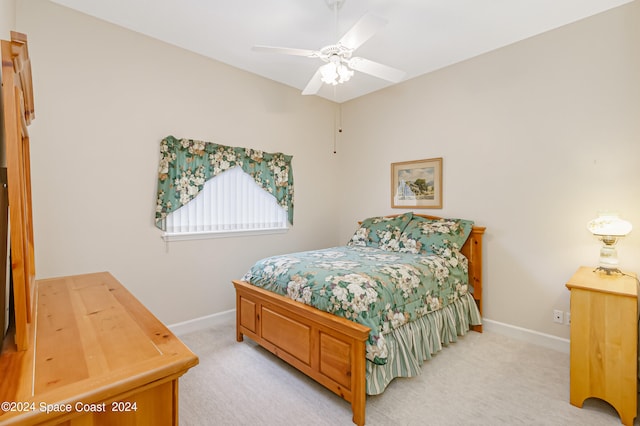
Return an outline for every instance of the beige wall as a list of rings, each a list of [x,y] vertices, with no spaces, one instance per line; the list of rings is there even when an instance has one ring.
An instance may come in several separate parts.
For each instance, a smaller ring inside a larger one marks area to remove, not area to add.
[[[620,244],[621,261],[625,268],[640,272],[640,119],[640,14],[638,2],[507,47],[344,104],[343,111],[344,134],[336,155],[332,154],[334,105],[317,97],[303,97],[295,90],[42,1],[20,0],[17,9],[18,30],[28,33],[34,72],[36,119],[32,125],[34,206],[38,277],[109,270],[165,322],[173,323],[234,308],[230,279],[239,277],[255,259],[271,254],[339,244],[352,234],[355,221],[371,215],[400,212],[390,208],[389,162],[444,156],[444,208],[429,213],[470,218],[488,228],[485,240],[485,315],[490,319],[566,338],[569,328],[551,323],[552,309],[568,310],[569,293],[563,285],[579,264],[596,265],[598,245],[584,226],[601,209],[615,209],[638,228]],[[158,141],[170,134],[293,154],[296,185],[296,226],[286,235],[238,238],[164,244],[152,224]]]
[[[579,265],[597,265],[599,243],[586,231],[586,223],[602,209],[614,209],[637,227],[619,246],[622,267],[640,273],[640,48],[640,5],[639,1],[492,52],[343,105],[345,140],[341,147],[342,193],[341,239],[351,234],[350,223],[364,216],[397,211],[390,208],[389,163],[399,161],[438,157],[444,157],[444,208],[427,213],[474,219],[488,230],[485,239],[485,318],[567,338],[569,327],[552,323],[552,309],[569,310],[569,292],[563,285]]]
[[[10,32],[15,30],[16,4],[16,0],[0,0],[0,40],[11,40]],[[0,167],[6,167],[6,161],[4,153],[5,152],[4,145],[4,135],[0,133]],[[2,73],[0,69],[0,77]],[[0,118],[1,123],[2,118]],[[1,87],[0,92],[1,94]]]
[[[0,0],[0,39],[5,40],[10,40],[10,31],[15,30],[16,20],[15,21],[16,15],[16,0]]]
[[[333,104],[318,97],[303,97],[293,89],[41,0],[18,1],[18,27],[28,35],[33,70],[36,117],[31,127],[33,192],[37,274],[39,278],[106,270],[113,273],[164,322],[171,324],[235,308],[235,300],[231,279],[240,278],[256,259],[281,252],[324,247],[337,242],[337,200],[331,195],[336,183],[337,161],[332,151]],[[292,154],[296,189],[294,226],[287,234],[168,243],[163,243],[153,221],[160,139],[172,135]]]

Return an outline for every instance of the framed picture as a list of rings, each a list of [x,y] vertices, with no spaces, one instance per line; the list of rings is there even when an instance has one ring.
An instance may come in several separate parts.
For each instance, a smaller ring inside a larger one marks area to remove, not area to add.
[[[391,164],[391,208],[442,208],[442,167],[443,162],[442,158],[435,158],[422,160],[401,162]]]

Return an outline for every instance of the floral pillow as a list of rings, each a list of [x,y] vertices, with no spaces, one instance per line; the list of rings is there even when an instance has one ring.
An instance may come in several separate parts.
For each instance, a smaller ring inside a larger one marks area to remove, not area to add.
[[[398,247],[397,243],[403,231],[410,222],[413,216],[413,212],[408,212],[394,217],[384,216],[373,217],[365,219],[347,244],[350,246],[365,246],[378,247],[385,250],[398,251],[392,247]]]
[[[459,250],[463,246],[471,232],[473,225],[472,221],[461,219],[428,219],[415,216],[410,222],[404,230],[398,241],[398,247],[396,251],[414,253],[424,253],[435,254],[440,253],[445,249]]]

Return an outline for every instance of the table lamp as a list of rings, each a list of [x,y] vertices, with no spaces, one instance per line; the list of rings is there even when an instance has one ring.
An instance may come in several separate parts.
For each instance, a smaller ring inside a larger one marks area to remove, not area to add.
[[[617,214],[613,213],[606,213],[598,215],[599,217],[589,222],[587,226],[588,230],[597,237],[603,244],[600,250],[599,266],[595,269],[609,274],[622,272],[618,269],[618,260],[617,251],[615,246],[619,238],[627,235],[632,229],[632,224],[619,218]]]

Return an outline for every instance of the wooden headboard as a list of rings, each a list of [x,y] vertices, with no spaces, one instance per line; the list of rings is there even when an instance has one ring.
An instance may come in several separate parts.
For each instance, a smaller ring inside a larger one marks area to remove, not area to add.
[[[462,254],[468,259],[469,263],[469,283],[472,288],[473,286],[473,296],[481,315],[483,314],[482,297],[482,287],[483,283],[482,276],[482,251],[483,235],[485,231],[486,227],[473,226],[471,233],[461,250]],[[482,325],[471,327],[476,331],[482,331]]]

